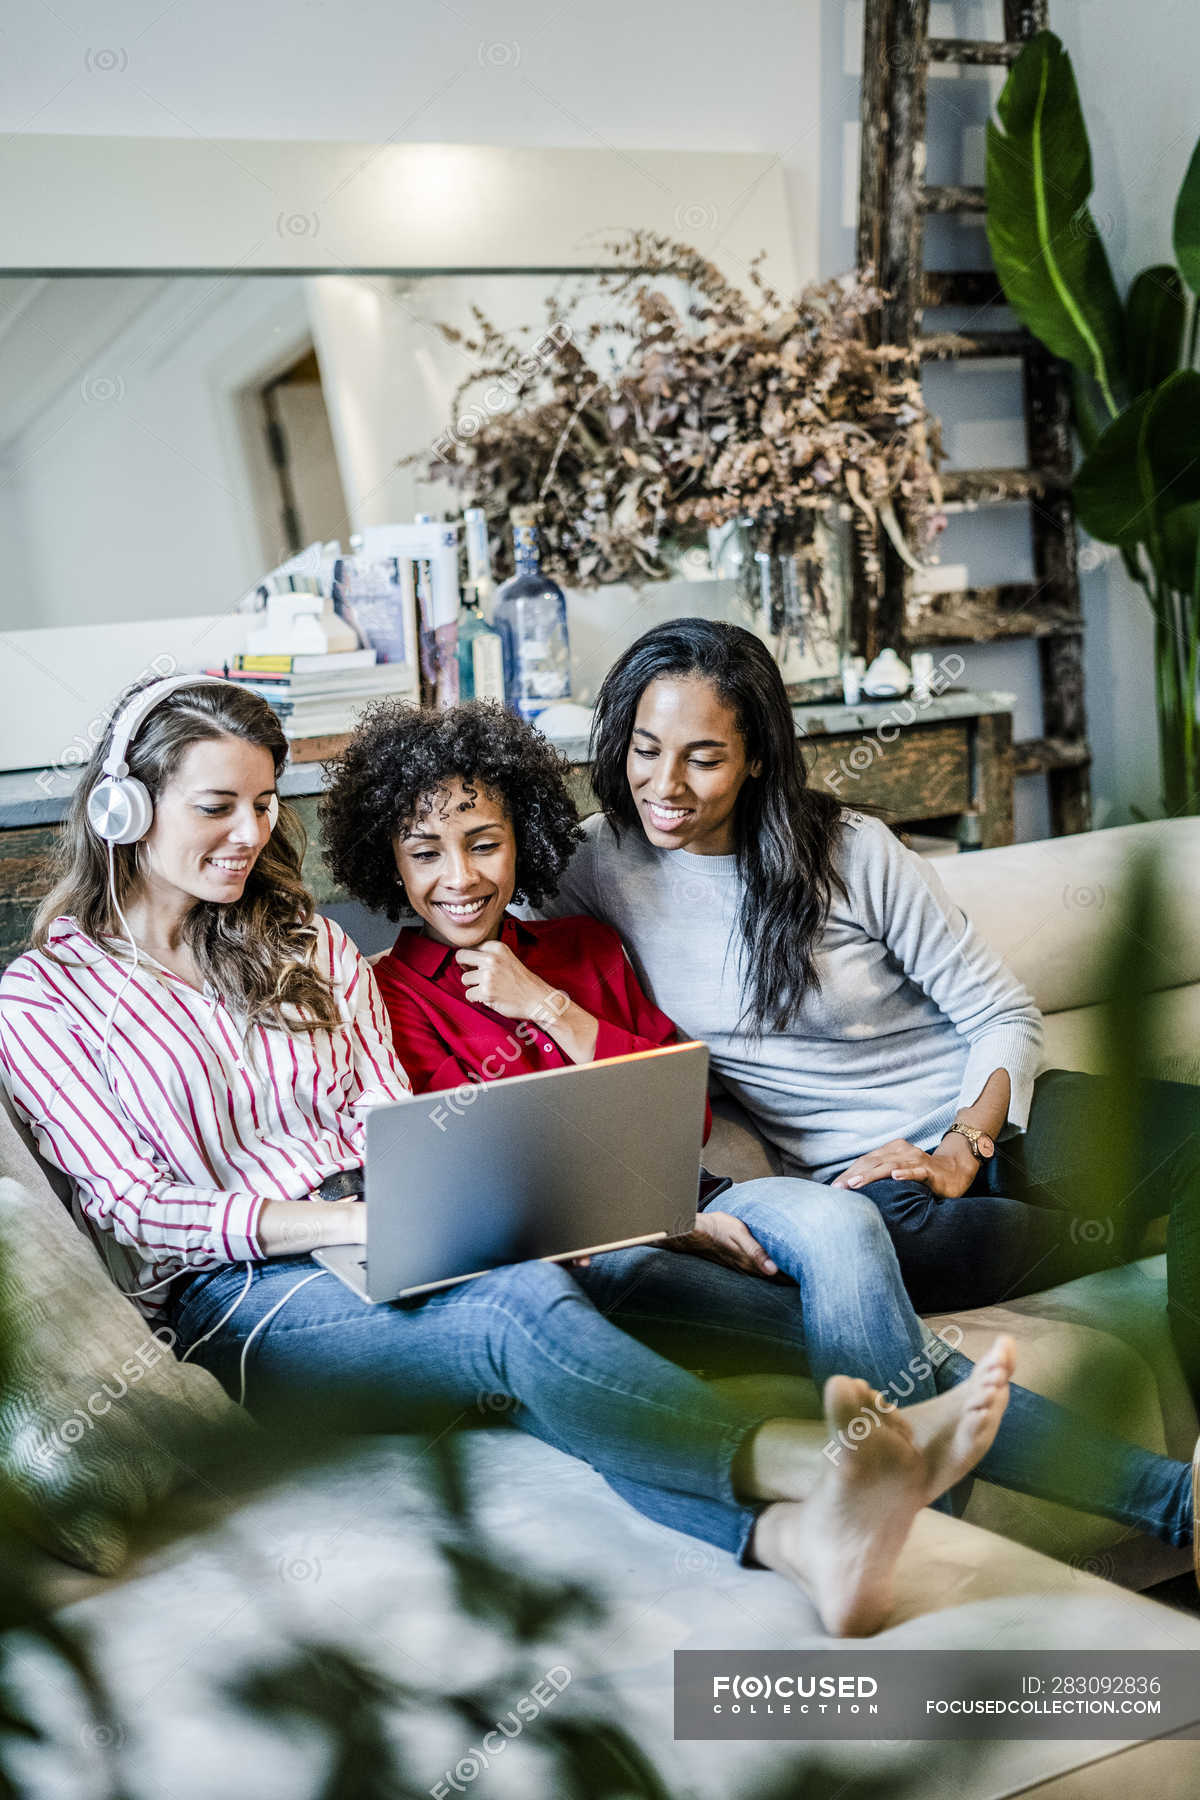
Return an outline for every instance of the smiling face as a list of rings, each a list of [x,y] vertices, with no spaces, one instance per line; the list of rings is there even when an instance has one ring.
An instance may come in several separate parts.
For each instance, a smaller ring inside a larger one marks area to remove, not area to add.
[[[632,797],[647,838],[657,847],[705,855],[732,854],[736,848],[735,810],[744,783],[762,773],[760,763],[748,761],[745,743],[734,712],[710,681],[696,676],[662,676],[650,682],[640,696],[626,759],[626,772]]]
[[[416,817],[392,840],[396,865],[410,905],[423,921],[426,935],[455,948],[471,948],[498,936],[516,885],[516,842],[512,824],[500,799],[481,787],[468,787],[457,777],[421,801]]]
[[[197,900],[220,904],[240,900],[250,872],[270,834],[268,809],[276,788],[274,760],[267,749],[230,735],[193,742],[184,752],[177,769],[155,798],[153,824],[139,847],[142,897],[156,906],[177,911]]]

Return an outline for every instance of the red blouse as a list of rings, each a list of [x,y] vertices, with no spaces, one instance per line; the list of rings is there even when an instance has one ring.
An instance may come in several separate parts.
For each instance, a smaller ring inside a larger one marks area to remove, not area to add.
[[[372,966],[391,1024],[395,1050],[416,1092],[435,1092],[465,1083],[570,1066],[570,1059],[548,1034],[531,1021],[515,1021],[466,998],[454,948],[432,940],[417,928],[402,929],[392,949]],[[500,938],[529,969],[599,1020],[595,1061],[665,1046],[679,1038],[674,1024],[643,993],[618,935],[610,926],[584,915],[525,923],[508,914]],[[712,1123],[706,1102],[705,1140]]]

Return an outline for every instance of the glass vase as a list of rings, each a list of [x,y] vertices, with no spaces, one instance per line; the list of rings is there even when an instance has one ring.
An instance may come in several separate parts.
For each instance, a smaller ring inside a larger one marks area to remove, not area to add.
[[[849,647],[852,570],[850,507],[834,504],[827,509],[811,509],[772,533],[770,542],[755,549],[741,590],[749,627],[769,646],[793,698],[827,698],[841,694],[840,664]]]

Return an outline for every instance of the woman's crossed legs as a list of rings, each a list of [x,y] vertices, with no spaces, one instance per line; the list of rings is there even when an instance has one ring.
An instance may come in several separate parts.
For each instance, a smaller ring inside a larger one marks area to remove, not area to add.
[[[819,1388],[836,1372],[851,1371],[905,1411],[919,1442],[929,1417],[919,1404],[948,1391],[971,1374],[972,1362],[924,1326],[908,1297],[893,1244],[878,1208],[863,1194],[793,1178],[771,1178],[738,1185],[721,1196],[720,1207],[742,1220],[794,1286],[745,1275],[698,1257],[648,1249],[616,1252],[599,1258],[577,1277],[598,1307],[628,1331],[690,1366],[723,1372],[771,1369],[810,1374]],[[996,1438],[974,1473],[994,1483],[1115,1519],[1180,1547],[1192,1542],[1191,1468],[1097,1429],[1066,1409],[1014,1383]],[[828,1456],[842,1458],[847,1445],[839,1438],[827,1445]]]

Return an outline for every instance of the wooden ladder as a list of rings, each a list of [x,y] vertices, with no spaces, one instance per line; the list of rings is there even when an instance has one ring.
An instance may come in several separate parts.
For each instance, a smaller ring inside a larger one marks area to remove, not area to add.
[[[924,223],[929,214],[985,215],[986,199],[983,188],[925,185],[926,90],[930,64],[1011,65],[1024,43],[1047,23],[1047,0],[1003,0],[1005,38],[994,41],[929,37],[929,0],[866,0],[857,253],[859,268],[870,263],[889,298],[878,324],[879,341],[909,348],[914,375],[923,361],[1021,357],[1028,465],[1020,469],[973,469],[942,474],[947,512],[1025,500],[1030,508],[1034,580],[923,597],[911,593],[908,570],[882,532],[876,534],[872,555],[858,559],[857,635],[871,655],[885,644],[910,647],[1034,638],[1038,643],[1043,701],[1043,737],[1014,745],[1014,775],[1046,774],[1053,831],[1057,836],[1090,828],[1090,751],[1087,739],[1083,671],[1083,626],[1070,481],[1073,466],[1069,390],[1064,368],[1025,329],[923,334],[923,309],[942,306],[989,308],[1006,302],[993,270],[935,271],[923,269]]]

